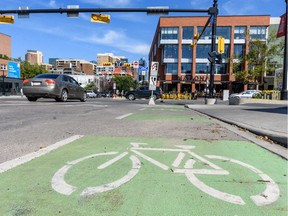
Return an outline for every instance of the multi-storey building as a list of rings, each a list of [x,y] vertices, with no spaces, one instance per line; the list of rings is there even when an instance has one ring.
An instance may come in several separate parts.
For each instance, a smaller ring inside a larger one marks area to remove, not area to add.
[[[97,65],[96,64],[85,60],[75,59],[56,59],[56,69],[58,70],[62,70],[65,72],[66,69],[67,73],[74,71],[74,74],[79,74],[83,73],[87,75],[95,75],[96,73],[96,69]]]
[[[208,59],[208,52],[211,52],[212,27],[208,26],[198,41],[197,45],[192,48],[190,45],[193,41],[193,36],[198,33],[201,33],[209,17],[160,17],[149,53],[149,62],[155,61],[159,62],[159,67],[158,71],[159,77],[159,83],[165,92],[174,91],[180,92],[189,91],[187,92],[203,91],[206,87],[206,78],[209,77],[210,65]],[[216,72],[214,78],[217,92],[226,89],[236,92],[250,87],[237,82],[233,73],[233,59],[237,61],[237,59],[243,58],[248,51],[249,39],[259,39],[265,42],[268,36],[268,29],[270,22],[270,16],[265,15],[261,16],[218,16],[217,21],[217,28],[216,33],[217,39],[220,35],[225,38],[225,54],[227,58],[227,63],[216,65]],[[248,67],[247,61],[243,66],[245,71]]]
[[[41,65],[43,64],[43,56],[42,52],[35,50],[27,50],[27,53],[25,55],[25,60],[31,64],[32,65],[36,64]]]

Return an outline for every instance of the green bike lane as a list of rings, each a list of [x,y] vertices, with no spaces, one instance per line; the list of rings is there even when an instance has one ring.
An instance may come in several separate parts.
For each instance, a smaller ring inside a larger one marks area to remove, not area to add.
[[[166,137],[161,138],[149,137],[118,137],[84,136],[76,140],[46,154],[16,167],[0,173],[0,196],[1,200],[0,215],[146,215],[273,215],[287,215],[287,161],[247,141],[237,140],[223,140],[185,139]],[[178,121],[191,121],[206,126],[211,123],[209,119],[199,116],[192,116],[186,110],[173,107],[163,108],[149,108],[140,113],[133,114],[125,118],[125,121],[166,121],[170,123]]]

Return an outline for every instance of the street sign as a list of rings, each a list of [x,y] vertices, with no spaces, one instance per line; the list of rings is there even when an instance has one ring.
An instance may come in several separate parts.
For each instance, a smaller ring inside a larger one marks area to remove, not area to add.
[[[133,68],[139,68],[139,62],[138,61],[134,61],[133,64]]]
[[[149,90],[156,90],[157,77],[155,76],[150,76],[149,86]]]
[[[159,63],[157,62],[153,62],[151,63],[150,74],[152,76],[156,76],[157,78],[158,73],[158,69]]]

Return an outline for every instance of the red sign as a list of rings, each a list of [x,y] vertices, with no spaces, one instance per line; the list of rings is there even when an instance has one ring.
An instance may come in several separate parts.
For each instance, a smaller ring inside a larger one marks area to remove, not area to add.
[[[285,25],[287,28],[286,19],[286,13],[282,15],[281,18],[281,19],[278,30],[277,35],[276,37],[278,38],[284,36],[286,32],[286,30]]]

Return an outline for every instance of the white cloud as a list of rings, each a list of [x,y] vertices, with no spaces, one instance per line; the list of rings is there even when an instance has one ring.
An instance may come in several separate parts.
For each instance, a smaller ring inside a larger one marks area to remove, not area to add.
[[[50,0],[49,5],[50,7],[55,8],[57,7],[56,0]]]
[[[100,35],[99,34],[86,37],[74,37],[73,39],[78,41],[96,44],[100,45],[104,45],[120,49],[121,50],[129,53],[142,54],[148,54],[148,53],[150,49],[150,45],[136,41],[135,40],[128,37],[122,32],[117,32],[113,30],[110,30]]]

